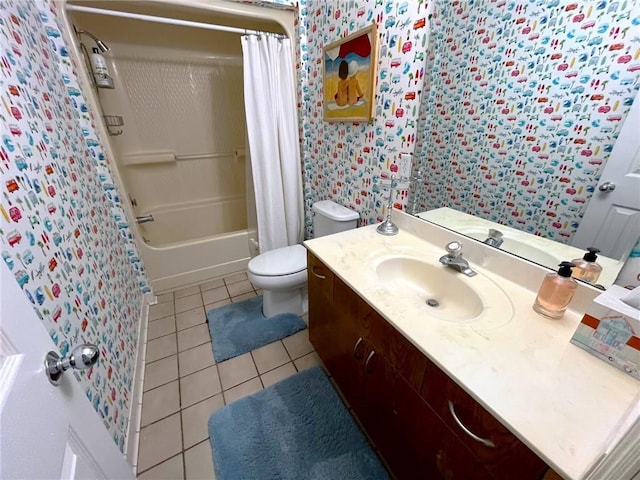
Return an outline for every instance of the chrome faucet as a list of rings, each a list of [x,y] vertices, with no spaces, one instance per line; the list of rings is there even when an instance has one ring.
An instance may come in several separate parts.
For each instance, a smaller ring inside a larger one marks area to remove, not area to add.
[[[504,240],[502,232],[496,229],[489,229],[489,235],[484,241],[484,243],[497,248],[501,246]]]
[[[465,275],[471,277],[476,275],[477,273],[469,267],[467,260],[462,257],[462,244],[456,240],[446,245],[447,255],[442,256],[439,260],[441,263],[447,266],[459,271]]]
[[[136,217],[136,221],[139,225],[140,224],[151,222],[154,222],[155,220],[153,216],[154,215],[146,215],[144,216],[138,216]]]

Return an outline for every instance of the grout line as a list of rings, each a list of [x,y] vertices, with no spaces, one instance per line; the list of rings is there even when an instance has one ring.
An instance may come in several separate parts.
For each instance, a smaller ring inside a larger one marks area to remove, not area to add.
[[[180,452],[154,465],[149,467],[142,471],[138,471],[136,474],[136,478],[140,475],[168,461],[173,459],[178,456],[183,454],[183,451]],[[184,464],[184,457],[183,459],[183,466]]]

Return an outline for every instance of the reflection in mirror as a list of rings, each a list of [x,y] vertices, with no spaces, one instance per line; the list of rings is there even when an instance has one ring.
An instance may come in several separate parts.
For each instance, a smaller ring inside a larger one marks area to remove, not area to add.
[[[597,246],[612,263],[598,283],[615,278],[640,233],[640,138],[636,129],[640,121],[640,100],[633,101],[640,86],[640,62],[633,58],[634,38],[640,37],[640,19],[630,2],[603,7],[604,3],[591,0],[582,1],[575,12],[556,2],[546,2],[533,8],[498,8],[489,0],[470,3],[436,0],[429,25],[430,30],[424,90],[421,100],[413,173],[425,180],[415,183],[407,209],[410,214],[448,207],[493,224],[505,234],[501,248],[513,247],[517,254],[545,264],[542,253],[554,255],[551,246],[535,248],[532,238],[574,247],[582,254],[562,255],[561,261],[581,257],[586,247]],[[483,231],[467,227],[467,235],[485,240]],[[526,232],[532,236],[520,241],[510,232]],[[615,183],[615,189],[598,189],[606,182]],[[463,226],[455,229],[465,235]]]
[[[501,225],[479,217],[466,214],[446,207],[416,213],[418,217],[439,225],[474,239],[492,245],[491,229],[500,233],[502,243],[493,246],[549,268],[556,270],[560,262],[583,258],[586,252],[582,249],[556,242],[543,237],[532,235],[505,225]],[[603,269],[595,284],[604,287],[608,287],[612,285],[624,261],[609,258],[599,254],[596,261]],[[493,239],[497,236],[494,231]]]

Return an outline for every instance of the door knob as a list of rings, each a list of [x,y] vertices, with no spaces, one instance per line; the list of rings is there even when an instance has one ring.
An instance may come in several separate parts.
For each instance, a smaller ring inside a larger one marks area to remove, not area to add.
[[[89,344],[83,344],[74,348],[69,355],[61,358],[56,352],[52,351],[48,352],[45,357],[45,372],[51,384],[56,386],[60,383],[62,374],[68,369],[71,368],[82,370],[86,369],[94,365],[97,361],[99,357],[99,349],[95,345]]]
[[[599,185],[598,189],[602,192],[609,192],[614,191],[616,187],[615,183],[611,182],[604,182],[603,184]]]

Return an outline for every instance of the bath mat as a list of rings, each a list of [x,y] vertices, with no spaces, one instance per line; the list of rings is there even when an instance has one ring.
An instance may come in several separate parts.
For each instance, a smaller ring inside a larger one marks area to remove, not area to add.
[[[326,480],[363,480],[390,479],[380,461],[340,399],[326,375],[320,367],[314,367],[286,379],[251,396],[243,398],[213,413],[208,424],[215,472],[217,480],[298,480],[303,479]]]
[[[262,295],[238,303],[234,303],[217,308],[208,312],[207,316],[210,334],[212,339],[212,347],[215,360],[219,362],[238,356],[255,349],[291,335],[305,328],[307,324],[297,315],[289,313],[280,314],[267,318],[262,313]]]

